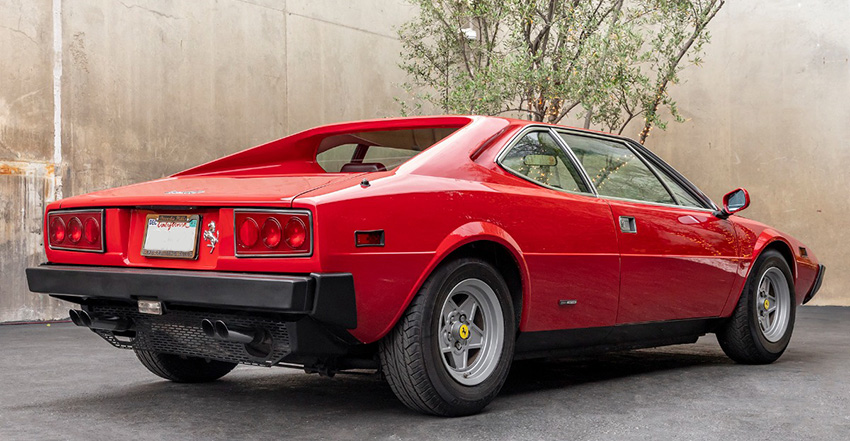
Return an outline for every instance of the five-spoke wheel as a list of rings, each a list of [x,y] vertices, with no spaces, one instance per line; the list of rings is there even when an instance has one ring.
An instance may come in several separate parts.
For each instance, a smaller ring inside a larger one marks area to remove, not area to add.
[[[493,266],[482,260],[474,258],[461,258],[442,264],[426,281],[398,324],[380,343],[380,352],[382,371],[397,397],[409,407],[422,412],[446,416],[468,415],[480,411],[493,399],[504,384],[513,356],[516,333],[516,320],[511,295],[503,278]]]
[[[717,331],[718,340],[725,353],[736,362],[750,364],[758,364],[771,363],[780,357],[789,343],[794,323],[796,306],[792,274],[788,264],[784,257],[775,250],[765,250],[756,261],[733,314]]]
[[[787,279],[781,270],[776,267],[770,267],[762,276],[759,285],[756,298],[756,307],[760,328],[766,340],[774,343],[780,340],[788,327],[791,305],[791,299]]]
[[[453,379],[464,385],[476,385],[487,379],[496,367],[504,341],[504,322],[496,294],[492,288],[480,279],[466,279],[456,285],[443,302],[438,329],[439,343],[443,364]]]

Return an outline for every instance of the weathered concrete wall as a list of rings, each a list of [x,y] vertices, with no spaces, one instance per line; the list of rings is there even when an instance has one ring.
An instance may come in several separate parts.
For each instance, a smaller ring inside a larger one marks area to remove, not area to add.
[[[0,275],[0,321],[59,318],[66,315],[67,306],[28,292],[23,274],[26,267],[42,261],[41,219],[45,201],[51,200],[57,189],[54,171],[63,177],[62,193],[66,196],[162,177],[188,167],[322,123],[395,115],[398,109],[393,100],[404,74],[396,66],[400,46],[392,28],[409,18],[413,11],[404,1],[219,0],[215,1],[127,0],[59,0],[61,15],[61,164],[54,164],[53,95],[53,0],[0,0],[0,115]]]
[[[64,309],[60,302],[32,295],[27,290],[23,279],[24,269],[43,260],[40,229],[45,200],[52,200],[55,190],[55,169],[53,165],[53,66],[51,0],[3,0],[0,4],[0,89],[0,321],[21,320],[55,317]]]
[[[741,185],[750,191],[753,203],[742,215],[765,222],[802,240],[828,268],[824,285],[813,304],[850,305],[850,271],[850,221],[846,218],[850,210],[850,28],[846,25],[850,4],[845,0],[806,2],[782,0],[728,2],[711,25],[713,38],[701,68],[691,68],[682,73],[684,82],[670,89],[687,121],[683,124],[672,123],[666,132],[654,130],[646,143],[717,201],[727,192]]]

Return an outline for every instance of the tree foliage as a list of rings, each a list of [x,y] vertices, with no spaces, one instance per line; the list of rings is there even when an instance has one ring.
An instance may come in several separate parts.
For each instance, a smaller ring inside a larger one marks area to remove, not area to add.
[[[417,112],[425,101],[447,113],[508,114],[538,121],[556,123],[567,117],[583,119],[585,127],[597,127],[620,134],[635,119],[642,118],[644,126],[639,139],[643,142],[653,126],[666,127],[661,115],[666,108],[674,119],[681,121],[674,102],[668,94],[669,85],[678,81],[678,73],[687,66],[700,63],[704,46],[711,39],[706,27],[724,4],[726,0],[411,0],[419,9],[418,16],[398,29],[403,48],[401,65],[410,79],[404,85],[412,98],[401,102],[403,113]]]

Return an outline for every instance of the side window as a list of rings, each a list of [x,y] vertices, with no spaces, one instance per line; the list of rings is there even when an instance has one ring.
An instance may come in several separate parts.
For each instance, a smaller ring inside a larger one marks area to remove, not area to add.
[[[535,131],[527,134],[511,147],[509,151],[502,157],[500,163],[506,168],[529,179],[547,186],[574,192],[589,192],[589,190],[581,179],[578,171],[565,152],[548,132],[542,131]]]
[[[664,171],[655,166],[654,168],[667,187],[673,194],[680,205],[689,207],[706,208],[703,203],[702,203],[688,191]]]
[[[675,204],[673,198],[649,168],[629,149],[625,145],[615,142],[563,133],[559,133],[579,160],[595,186],[600,195],[658,203]]]

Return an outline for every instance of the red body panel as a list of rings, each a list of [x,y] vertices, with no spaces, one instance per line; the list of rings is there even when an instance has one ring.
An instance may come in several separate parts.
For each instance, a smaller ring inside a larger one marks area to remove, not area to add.
[[[681,207],[657,206],[623,201],[609,200],[614,216],[633,216],[637,221],[637,233],[619,233],[621,260],[620,304],[617,323],[627,323],[719,316],[735,279],[739,261],[734,227],[731,221],[720,219],[706,211]]]
[[[683,318],[725,316],[731,314],[751,265],[761,251],[778,240],[792,251],[798,303],[813,284],[818,265],[813,253],[801,257],[799,242],[753,221],[735,217],[723,221],[706,211],[619,201],[547,189],[507,173],[494,161],[500,150],[528,121],[483,117],[432,117],[368,121],[320,127],[223,158],[165,179],[65,199],[48,205],[47,211],[82,207],[105,208],[106,253],[87,253],[46,249],[48,260],[54,263],[270,273],[348,272],[354,275],[358,327],[350,332],[363,343],[375,342],[392,328],[431,271],[453,251],[470,242],[484,240],[500,244],[514,257],[523,281],[521,331],[542,331]],[[323,173],[309,147],[317,138],[341,132],[424,127],[456,127],[460,129],[392,171],[370,173]],[[302,208],[312,212],[313,255],[307,257],[235,257],[233,209],[239,207]],[[215,220],[220,234],[219,245],[211,251],[201,243],[197,260],[150,258],[140,255],[146,213],[200,213],[204,224]],[[384,247],[355,247],[354,230],[385,230]],[[638,235],[621,233],[616,220],[620,214],[634,216],[638,222]],[[575,300],[577,304],[562,306],[560,300]]]

